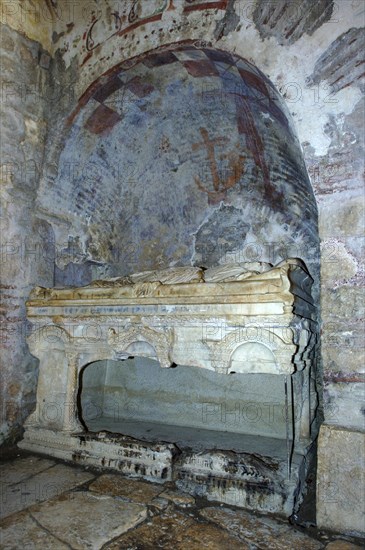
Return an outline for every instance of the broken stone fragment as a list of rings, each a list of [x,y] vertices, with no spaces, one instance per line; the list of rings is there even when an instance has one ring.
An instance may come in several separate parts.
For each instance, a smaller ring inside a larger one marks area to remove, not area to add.
[[[160,496],[163,498],[173,502],[174,504],[178,506],[185,507],[193,506],[195,503],[195,498],[181,491],[174,491],[168,490],[163,492]]]

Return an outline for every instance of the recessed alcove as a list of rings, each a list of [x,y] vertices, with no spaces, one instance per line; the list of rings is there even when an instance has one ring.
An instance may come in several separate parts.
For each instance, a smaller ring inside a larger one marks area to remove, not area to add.
[[[179,442],[197,446],[201,430],[234,434],[253,435],[286,440],[286,405],[283,379],[274,374],[239,374],[239,363],[236,352],[232,360],[232,369],[238,370],[228,376],[204,369],[179,365],[172,369],[163,369],[156,360],[138,356],[121,361],[99,361],[86,366],[80,374],[79,415],[85,426],[92,432],[106,431],[124,434],[153,441],[161,439],[179,444]],[[244,443],[240,446],[238,437],[222,438],[216,437],[227,449],[244,450]],[[217,446],[213,434],[210,435],[212,449]]]
[[[62,246],[62,252],[56,264],[55,286],[87,284],[93,278],[120,276],[146,270],[188,265],[209,267],[225,263],[265,261],[274,264],[291,256],[303,259],[314,279],[314,290],[318,295],[319,256],[316,203],[292,120],[285,102],[266,75],[248,61],[230,52],[198,47],[192,44],[176,44],[117,65],[89,88],[70,117],[62,138],[63,144],[57,174],[52,178],[44,179],[37,199],[41,209],[54,210],[52,220],[58,245]]]

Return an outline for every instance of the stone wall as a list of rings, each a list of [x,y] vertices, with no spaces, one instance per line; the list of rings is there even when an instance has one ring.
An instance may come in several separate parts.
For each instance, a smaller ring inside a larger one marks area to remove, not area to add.
[[[13,109],[6,105],[12,163],[22,153],[21,159],[42,159],[42,147],[33,143],[45,135],[42,113],[46,108],[49,130],[40,185],[55,185],[65,138],[65,123],[76,107],[85,103],[88,88],[101,76],[117,64],[164,45],[189,40],[201,47],[210,46],[237,54],[257,66],[279,89],[292,115],[319,208],[319,231],[322,244],[321,262],[322,346],[323,368],[325,433],[329,426],[346,427],[354,432],[363,430],[362,387],[364,381],[362,296],[364,271],[362,233],[364,228],[362,179],[363,165],[363,66],[360,55],[364,47],[363,2],[356,0],[308,2],[221,0],[150,0],[146,2],[88,1],[74,3],[52,0],[52,21],[40,2],[38,21],[50,31],[39,35],[52,55],[49,69],[41,67],[48,64],[47,56],[32,55],[37,45],[7,29],[4,36],[8,69],[13,80],[14,56],[21,57],[23,69],[18,68],[18,82],[41,81],[50,73],[52,87],[62,91],[57,107],[38,99],[36,105]],[[57,255],[55,269],[59,280],[77,283],[105,272],[105,264],[98,256],[81,224],[76,228],[67,215],[57,216],[45,203],[46,197],[36,198],[36,185],[19,188],[10,180],[3,188],[10,209],[14,209],[9,242],[23,235],[47,235],[46,242],[53,242],[51,236],[54,231]],[[12,252],[12,263],[4,262],[5,295],[21,309],[12,316],[24,322],[23,310],[19,306],[33,284],[52,284],[49,264],[34,262],[30,268]],[[13,334],[9,339],[11,350],[5,364],[6,403],[12,393],[17,404],[25,396],[33,396],[37,369],[27,361],[23,334],[16,340]],[[29,18],[14,1],[17,10],[3,22],[34,38],[34,24],[27,26]],[[336,528],[332,514],[321,515],[323,526]],[[13,426],[14,415],[8,410],[4,417]],[[25,158],[21,142],[27,146]],[[35,110],[31,117],[26,108]],[[340,437],[332,445],[339,445]]]
[[[35,202],[42,166],[47,129],[46,108],[48,101],[48,65],[50,58],[39,43],[28,39],[5,25],[1,25],[1,136],[1,245],[1,402],[0,441],[10,441],[19,436],[19,429],[34,406],[34,398],[37,379],[37,361],[30,355],[25,340],[27,329],[25,318],[25,301],[34,284],[52,285],[54,268],[53,253],[54,238],[51,225],[39,216],[35,209]]]

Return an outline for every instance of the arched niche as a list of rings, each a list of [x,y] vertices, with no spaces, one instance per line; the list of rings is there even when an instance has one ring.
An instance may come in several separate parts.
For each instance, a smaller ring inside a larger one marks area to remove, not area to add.
[[[55,204],[55,215],[70,222],[72,229],[60,224],[56,231],[58,241],[70,243],[65,253],[73,271],[60,264],[56,274],[57,284],[74,284],[74,280],[88,282],[94,274],[121,275],[142,270],[189,264],[209,266],[221,263],[260,261],[275,263],[289,257],[298,257],[304,260],[317,282],[318,276],[318,243],[316,203],[291,117],[283,100],[267,77],[256,67],[234,54],[214,49],[179,44],[154,51],[115,67],[91,86],[72,115],[60,157],[55,181],[44,181],[38,201],[49,212]]]
[[[230,364],[228,372],[231,373],[244,373],[257,372],[262,367],[262,372],[275,374],[278,368],[277,361],[271,349],[262,343],[253,341],[248,341],[236,348],[230,358]]]

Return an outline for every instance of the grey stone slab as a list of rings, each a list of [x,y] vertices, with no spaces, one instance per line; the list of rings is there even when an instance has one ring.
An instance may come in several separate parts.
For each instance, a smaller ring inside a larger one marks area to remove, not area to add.
[[[348,429],[358,432],[364,431],[365,427],[364,410],[364,397],[365,399],[364,376],[362,373],[356,374],[339,373],[338,382],[333,374],[333,380],[326,380],[326,401],[324,404],[324,412],[326,421],[331,424],[339,426],[344,426]],[[341,383],[341,375],[346,381],[346,383]],[[347,356],[350,362],[351,353],[349,352]],[[357,360],[361,360],[359,353]],[[352,354],[356,354],[356,349]],[[332,376],[331,371],[328,376]]]
[[[38,525],[34,519],[27,512],[22,512],[9,518],[3,520],[0,530],[0,548],[3,550],[15,550],[22,548],[29,550],[65,550],[71,548],[65,544]]]
[[[18,483],[47,469],[56,464],[54,461],[40,457],[30,456],[31,457],[22,458],[0,464],[0,483],[13,484]]]
[[[318,444],[317,493],[317,521],[318,527],[344,533],[364,535],[365,531],[365,431],[357,431],[327,424],[322,424]]]
[[[151,501],[151,505],[156,509],[160,511],[164,511],[165,510],[169,507],[171,507],[173,506],[172,502],[164,498],[160,497],[156,497]]]
[[[260,434],[268,437],[285,438],[285,397],[283,380],[277,375],[258,374],[234,373],[229,376],[221,375],[203,368],[179,365],[177,369],[162,369],[158,362],[144,357],[136,357],[122,362],[110,361],[104,366],[98,362],[91,365],[85,370],[87,381],[92,387],[83,387],[81,402],[83,419],[89,428],[93,430],[93,423],[98,422],[105,430],[114,419],[121,424],[138,421],[166,425],[166,418],[171,426],[192,427],[197,429],[245,434]],[[183,345],[187,355],[195,353],[191,347],[195,344],[185,339]],[[199,327],[196,333],[209,337],[209,328]],[[97,386],[103,372],[107,375]],[[246,337],[242,329],[241,338]]]
[[[195,498],[192,496],[184,493],[180,491],[166,490],[160,495],[161,497],[162,498],[172,502],[176,505],[182,507],[190,507],[194,505],[195,503]]]
[[[94,474],[62,464],[57,464],[46,470],[15,484],[2,483],[1,488],[2,493],[0,504],[0,518],[6,517],[14,513],[25,509],[32,505],[55,497],[63,493],[87,482],[95,478]]]
[[[45,503],[40,504],[32,509],[32,515],[39,524],[65,543],[78,550],[92,549],[99,550],[103,545],[144,521],[147,517],[147,510],[145,506],[135,503],[128,503],[110,496],[80,491],[81,492],[68,493]]]

